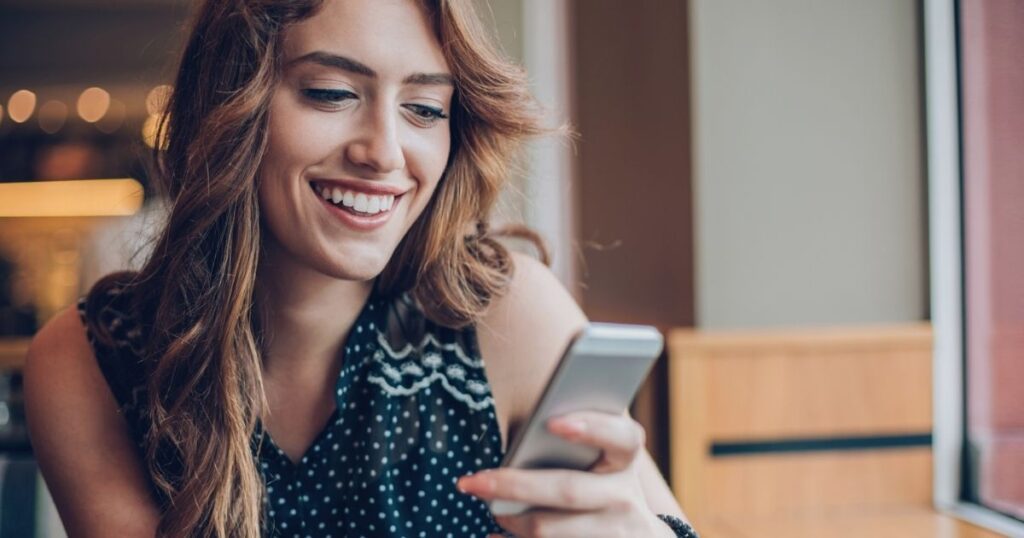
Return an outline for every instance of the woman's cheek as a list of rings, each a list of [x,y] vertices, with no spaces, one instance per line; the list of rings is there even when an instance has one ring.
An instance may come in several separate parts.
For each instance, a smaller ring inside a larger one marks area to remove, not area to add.
[[[268,126],[269,142],[268,151],[278,160],[292,165],[316,162],[320,159],[319,155],[328,149],[330,140],[338,138],[332,131],[338,129],[337,121],[332,121],[332,115],[305,105],[297,96],[292,94],[284,87],[278,89],[271,101]]]
[[[413,172],[417,177],[425,178],[426,187],[432,190],[439,184],[448,162],[451,144],[449,129],[445,126],[435,128],[419,137],[411,148],[417,158],[410,160],[417,165]]]
[[[278,151],[288,156],[287,160],[300,166],[312,164],[319,162],[338,144],[334,143],[342,138],[339,122],[327,121],[323,113],[294,112],[279,117],[275,128],[278,139]]]

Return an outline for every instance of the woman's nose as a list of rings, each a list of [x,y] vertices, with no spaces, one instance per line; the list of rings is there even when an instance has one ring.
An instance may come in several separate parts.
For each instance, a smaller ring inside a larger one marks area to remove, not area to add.
[[[394,114],[378,113],[372,118],[368,118],[360,134],[348,145],[347,152],[348,159],[357,165],[365,167],[380,175],[405,168],[404,152],[398,136],[397,127],[397,119]]]

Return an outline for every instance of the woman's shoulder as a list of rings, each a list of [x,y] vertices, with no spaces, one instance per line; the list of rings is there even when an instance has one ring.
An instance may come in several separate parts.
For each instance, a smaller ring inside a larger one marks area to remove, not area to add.
[[[25,384],[47,391],[49,397],[60,398],[65,389],[79,390],[102,393],[106,389],[100,366],[100,361],[103,350],[97,341],[99,332],[109,337],[112,329],[120,333],[125,322],[116,313],[125,309],[121,305],[124,301],[123,286],[117,283],[124,277],[120,274],[112,274],[102,279],[74,303],[64,308],[50,318],[32,338],[25,361]]]
[[[570,293],[547,266],[530,256],[516,253],[512,255],[514,268],[510,284],[506,292],[493,301],[484,316],[479,319],[476,326],[481,354],[488,365],[488,372],[496,398],[507,402],[509,419],[513,426],[531,410],[569,341],[587,322],[586,317]]]
[[[59,375],[81,363],[95,364],[95,356],[86,336],[85,330],[77,305],[71,305],[60,311],[49,320],[32,338],[25,364],[26,378],[38,372],[46,374]]]
[[[521,253],[512,253],[513,269],[509,286],[506,292],[495,298],[478,324],[487,334],[504,339],[520,336],[533,340],[559,339],[573,333],[586,323],[586,318],[571,294],[548,267],[535,258]]]
[[[67,528],[72,533],[99,529],[119,535],[134,535],[141,532],[152,532],[156,515],[142,467],[136,456],[137,447],[100,368],[76,306],[72,305],[65,308],[49,320],[32,339],[23,370],[26,409],[33,450]]]
[[[71,305],[58,312],[32,338],[23,367],[24,388],[29,424],[33,431],[33,440],[50,437],[50,433],[57,431],[65,432],[73,430],[80,425],[83,418],[89,423],[107,422],[103,415],[117,415],[117,405],[97,363],[94,351],[88,340],[84,326],[76,306]],[[46,435],[39,434],[39,430],[46,430]]]
[[[119,330],[124,323],[116,313],[124,309],[120,304],[124,302],[123,288],[114,281],[112,274],[99,281],[108,283],[101,288],[98,284],[74,303],[60,310],[43,325],[32,338],[26,359],[25,370],[27,382],[31,376],[38,378],[40,382],[51,383],[50,379],[68,376],[66,372],[83,373],[83,370],[98,370],[97,333],[109,334],[111,328]],[[86,375],[86,380],[94,378]],[[59,378],[52,383],[57,385]]]
[[[56,315],[35,337],[32,345],[49,350],[55,346],[66,346],[62,349],[45,353],[57,357],[43,361],[76,360],[76,366],[98,371],[105,390],[113,395],[118,408],[123,412],[135,409],[143,396],[139,388],[145,385],[146,371],[143,359],[143,339],[138,318],[134,310],[131,282],[132,273],[113,273],[101,279],[75,303]],[[43,368],[51,366],[48,361]]]

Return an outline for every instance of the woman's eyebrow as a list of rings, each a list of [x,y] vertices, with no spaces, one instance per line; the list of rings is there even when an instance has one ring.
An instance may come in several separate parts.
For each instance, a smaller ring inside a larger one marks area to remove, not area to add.
[[[287,62],[286,68],[299,63],[313,63],[324,66],[371,78],[377,78],[377,72],[363,63],[348,57],[329,53],[322,51],[313,51]],[[403,84],[428,85],[443,85],[454,86],[454,81],[452,75],[445,73],[414,73],[402,79]]]
[[[403,79],[403,84],[426,85],[441,85],[454,86],[454,79],[450,74],[444,73],[415,73]]]

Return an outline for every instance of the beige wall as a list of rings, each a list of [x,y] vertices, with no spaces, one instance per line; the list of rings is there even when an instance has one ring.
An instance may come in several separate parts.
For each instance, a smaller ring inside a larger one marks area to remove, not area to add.
[[[692,0],[691,9],[693,80],[697,289],[697,320],[702,327],[869,323],[914,320],[926,317],[925,223],[917,1],[911,0]]]

